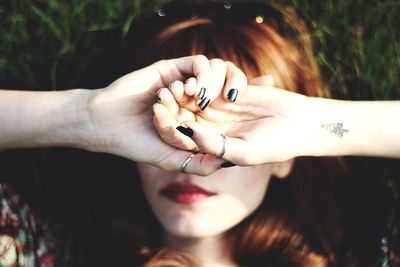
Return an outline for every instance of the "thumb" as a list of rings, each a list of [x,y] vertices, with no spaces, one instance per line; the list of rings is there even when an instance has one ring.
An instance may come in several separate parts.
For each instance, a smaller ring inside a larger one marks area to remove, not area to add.
[[[201,152],[215,156],[223,159],[228,162],[243,166],[244,165],[252,165],[252,160],[250,157],[251,153],[247,153],[251,150],[247,141],[240,138],[226,136],[222,134],[217,132],[213,129],[206,126],[198,122],[192,121],[187,121],[181,124],[181,125],[191,130],[192,131],[191,138],[197,146]]]

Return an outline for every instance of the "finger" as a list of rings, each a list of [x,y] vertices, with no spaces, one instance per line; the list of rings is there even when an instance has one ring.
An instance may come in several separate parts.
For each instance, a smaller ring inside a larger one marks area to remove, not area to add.
[[[184,85],[184,93],[189,96],[194,96],[196,95],[197,87],[197,82],[196,78],[192,77],[191,77],[187,79]],[[205,88],[201,88],[199,93],[198,96],[199,98],[203,98],[205,94]]]
[[[274,79],[272,75],[266,75],[262,76],[259,76],[254,78],[250,81],[249,82],[250,85],[257,85],[267,87],[273,87],[274,85]]]
[[[232,63],[228,61],[225,62],[225,63],[227,70],[226,76],[226,80],[223,92],[224,98],[231,102],[235,102],[239,95],[247,86],[247,78],[243,71],[236,66]]]
[[[184,135],[175,128],[179,125],[175,119],[164,105],[156,103],[153,107],[153,121],[154,125],[162,140],[166,143],[170,145],[180,149],[186,150],[199,151],[195,143],[189,137]]]
[[[226,66],[223,60],[219,59],[212,59],[209,61],[211,70],[211,78],[208,84],[208,88],[200,92],[200,96],[205,96],[198,100],[197,104],[200,110],[204,110],[207,106],[219,96],[223,87],[225,82],[226,72]]]
[[[214,156],[219,157],[223,151],[225,145],[225,152],[222,158],[226,161],[234,163],[234,164],[244,166],[258,164],[262,162],[257,162],[257,158],[256,155],[257,149],[252,149],[246,140],[238,138],[229,137],[227,136],[225,141],[221,134],[216,132],[211,129],[204,126],[197,122],[191,121],[187,121],[182,124],[187,128],[192,130],[193,132],[191,139],[195,142],[197,146],[202,153],[206,153]]]
[[[186,80],[186,81],[184,85],[184,94],[183,101],[179,103],[187,109],[193,112],[194,112],[198,111],[198,107],[196,104],[197,99],[203,99],[205,96],[206,88],[204,88],[204,87],[200,89],[200,93],[196,95],[197,87],[197,82],[196,78],[192,77],[191,77]]]
[[[195,55],[174,59],[166,60],[167,64],[162,64],[165,62],[161,61],[159,63],[159,70],[163,77],[168,77],[166,81],[168,84],[175,80],[182,80],[182,77],[193,76],[197,79],[197,83],[196,94],[200,93],[201,88],[206,88],[209,81],[211,77],[211,70],[208,58],[203,55]],[[170,67],[171,65],[176,67],[171,69]]]
[[[221,168],[221,166],[224,162],[224,160],[215,157],[211,155],[200,153],[194,156],[192,160],[188,163],[183,171],[186,173],[197,174],[197,175],[206,176],[210,175]]]
[[[179,106],[176,102],[170,90],[166,88],[162,88],[158,91],[157,96],[158,98],[160,103],[166,107],[169,111],[169,113],[173,114],[177,114],[179,110]]]
[[[217,158],[211,155],[200,153],[196,154],[191,158],[193,153],[189,152],[181,151],[177,151],[159,163],[159,167],[169,171],[181,171],[187,173],[203,176],[207,176],[210,175],[221,168],[221,165],[225,163],[225,161]],[[183,163],[188,159],[190,159],[183,170],[181,170]]]
[[[208,86],[209,90],[205,93],[211,100],[212,101],[214,100],[220,95],[225,83],[227,72],[227,67],[224,61],[220,59],[212,59],[208,62],[210,62],[210,66],[212,73],[211,72],[212,77]]]
[[[170,84],[169,89],[178,105],[182,106],[183,105],[187,104],[188,100],[189,100],[189,96],[185,94],[185,90],[183,82],[182,82],[178,80]]]

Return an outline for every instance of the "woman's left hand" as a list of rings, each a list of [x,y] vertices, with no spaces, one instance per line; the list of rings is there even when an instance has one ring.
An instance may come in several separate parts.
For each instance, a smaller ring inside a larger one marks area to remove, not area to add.
[[[261,164],[287,160],[298,156],[307,155],[309,149],[319,144],[312,133],[321,133],[321,126],[318,122],[318,114],[313,108],[313,98],[272,87],[273,81],[269,76],[253,81],[253,85],[244,90],[236,103],[229,103],[221,98],[214,101],[210,109],[203,112],[193,112],[190,118],[189,114],[191,109],[181,105],[171,97],[166,97],[161,99],[162,106],[156,111],[154,120],[155,125],[163,140],[180,148],[196,150],[216,156],[222,153],[224,145],[224,140],[220,134],[226,135],[226,149],[223,159],[232,163],[243,166]],[[186,128],[177,128],[187,135],[190,133],[190,138],[180,133],[174,128],[180,124]]]

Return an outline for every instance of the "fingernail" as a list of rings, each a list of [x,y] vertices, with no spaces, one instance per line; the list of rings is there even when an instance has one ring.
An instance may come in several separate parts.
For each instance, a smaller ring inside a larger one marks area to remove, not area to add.
[[[205,97],[206,89],[207,88],[202,87],[198,95],[200,99],[203,99]]]
[[[154,103],[152,107],[152,110],[154,114],[154,110],[155,106],[159,103]]]
[[[205,108],[209,105],[210,101],[210,99],[206,97],[207,98],[202,99],[198,106],[199,106],[199,107],[202,111],[206,109]]]
[[[162,100],[161,99],[159,95],[160,91],[164,88],[160,88],[157,92],[156,95],[158,100]]]
[[[237,98],[238,94],[238,90],[236,89],[232,89],[234,88],[230,89],[230,91],[229,91],[227,96],[228,98],[231,102],[235,102]]]
[[[179,126],[175,128],[183,134],[191,138],[194,134],[193,130],[189,128],[186,128],[182,126]]]
[[[228,161],[223,163],[219,166],[222,168],[227,168],[231,167],[236,166],[234,163]]]

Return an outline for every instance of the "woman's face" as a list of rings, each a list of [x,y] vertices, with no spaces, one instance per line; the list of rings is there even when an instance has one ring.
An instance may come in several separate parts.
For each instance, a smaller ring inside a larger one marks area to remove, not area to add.
[[[221,234],[242,221],[258,207],[263,199],[272,173],[272,165],[262,165],[247,167],[233,167],[220,170],[209,176],[205,177],[176,172],[169,172],[150,165],[138,164],[138,168],[141,178],[145,194],[152,209],[164,229],[171,235],[182,237],[204,238]]]

